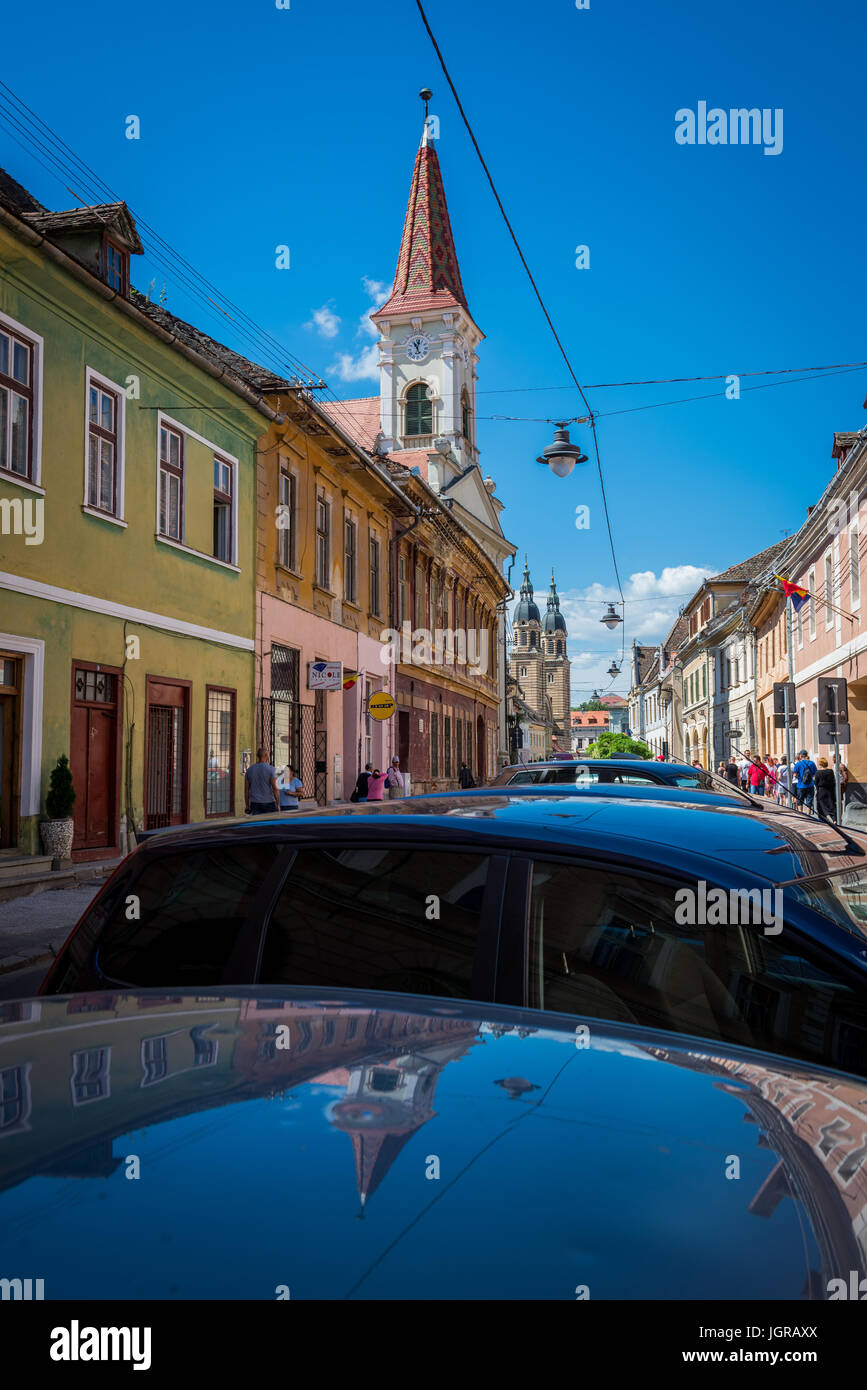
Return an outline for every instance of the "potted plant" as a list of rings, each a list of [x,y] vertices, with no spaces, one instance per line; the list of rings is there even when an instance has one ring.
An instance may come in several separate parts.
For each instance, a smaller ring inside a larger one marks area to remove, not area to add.
[[[49,790],[46,799],[46,809],[47,819],[41,823],[40,830],[44,853],[55,861],[71,858],[74,829],[72,809],[76,797],[68,758],[61,754],[51,772]]]

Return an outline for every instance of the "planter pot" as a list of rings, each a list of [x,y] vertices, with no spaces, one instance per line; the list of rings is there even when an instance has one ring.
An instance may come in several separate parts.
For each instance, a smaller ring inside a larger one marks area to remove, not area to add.
[[[40,831],[44,854],[55,860],[68,860],[71,856],[74,832],[74,822],[72,817],[60,819],[43,821],[40,826]]]

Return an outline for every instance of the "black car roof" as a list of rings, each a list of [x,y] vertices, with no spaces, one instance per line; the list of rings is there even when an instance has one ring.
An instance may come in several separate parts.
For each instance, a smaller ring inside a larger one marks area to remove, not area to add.
[[[220,824],[179,827],[150,837],[138,851],[149,854],[235,842],[238,838],[316,844],[346,836],[366,842],[399,833],[431,845],[460,842],[463,848],[497,843],[516,849],[593,852],[655,862],[674,871],[694,872],[701,861],[715,861],[779,883],[845,869],[865,870],[867,840],[828,824],[777,810],[769,813],[745,807],[658,795],[634,796],[556,794],[527,797],[496,788],[486,795],[457,793],[240,818]]]

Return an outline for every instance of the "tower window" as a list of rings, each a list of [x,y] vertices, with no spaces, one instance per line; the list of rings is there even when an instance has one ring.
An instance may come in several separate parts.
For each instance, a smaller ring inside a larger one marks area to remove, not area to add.
[[[428,388],[426,384],[418,383],[407,389],[405,401],[405,435],[410,436],[418,436],[431,435],[433,431],[433,404],[428,395]]]
[[[461,406],[462,432],[466,441],[470,442],[471,437],[470,432],[470,409],[468,396],[465,390],[462,394]]]

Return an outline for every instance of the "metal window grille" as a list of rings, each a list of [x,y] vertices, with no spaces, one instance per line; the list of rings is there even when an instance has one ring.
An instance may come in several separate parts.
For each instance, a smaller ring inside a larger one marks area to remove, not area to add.
[[[271,653],[271,698],[297,702],[299,698],[300,672],[300,655],[299,650],[272,644]]]
[[[212,816],[231,814],[234,808],[234,750],[235,692],[209,690],[207,697],[207,727],[206,731],[207,753],[205,804],[206,815]]]

